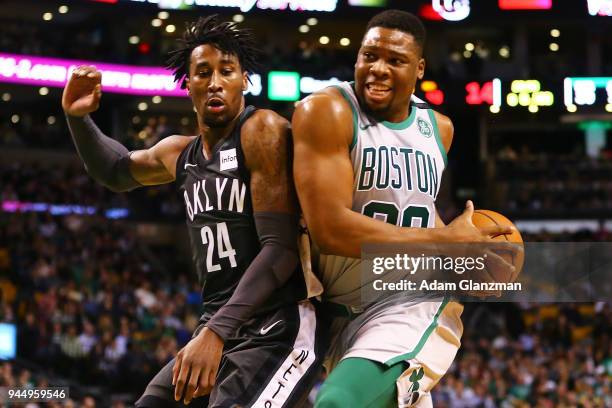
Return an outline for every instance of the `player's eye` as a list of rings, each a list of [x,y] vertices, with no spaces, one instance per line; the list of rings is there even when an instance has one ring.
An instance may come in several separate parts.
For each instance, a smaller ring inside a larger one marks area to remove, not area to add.
[[[233,73],[233,69],[229,68],[226,68],[222,70],[223,75],[231,75],[229,74]]]
[[[375,55],[370,52],[364,52],[363,55],[364,59],[370,61],[375,59]]]

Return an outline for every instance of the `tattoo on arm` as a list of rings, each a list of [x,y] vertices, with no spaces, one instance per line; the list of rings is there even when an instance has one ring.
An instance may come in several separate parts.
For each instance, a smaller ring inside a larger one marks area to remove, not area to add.
[[[251,194],[253,202],[254,211],[259,211],[297,213],[297,201],[291,173],[291,144],[289,126],[288,122],[276,114],[269,111],[260,111],[249,120],[243,129],[242,145],[246,160],[246,164],[251,173]]]

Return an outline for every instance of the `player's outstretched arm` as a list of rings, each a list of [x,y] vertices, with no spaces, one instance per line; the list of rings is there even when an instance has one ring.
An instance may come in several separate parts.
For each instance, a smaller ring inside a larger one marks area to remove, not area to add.
[[[107,136],[100,130],[88,115],[98,109],[102,94],[101,89],[101,73],[91,66],[81,66],[74,70],[66,85],[62,98],[62,106],[64,110],[72,137],[79,155],[83,161],[88,172],[95,180],[116,192],[127,191],[143,185],[163,184],[174,180],[176,159],[191,138],[176,136],[166,138],[150,149],[130,153],[122,144]]]
[[[484,239],[477,229],[465,223],[456,222],[452,227],[427,229],[398,227],[366,216],[352,210],[352,202],[354,179],[349,149],[353,133],[353,120],[350,106],[334,90],[327,90],[307,98],[297,106],[292,121],[292,128],[294,144],[294,175],[298,197],[311,235],[323,253],[354,257],[361,257],[361,244],[369,242],[385,243],[434,242],[478,242]]]

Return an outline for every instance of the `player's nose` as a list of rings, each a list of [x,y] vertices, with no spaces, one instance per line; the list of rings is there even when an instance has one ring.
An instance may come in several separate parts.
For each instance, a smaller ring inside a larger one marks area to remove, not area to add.
[[[215,71],[212,74],[208,87],[209,92],[217,92],[221,90],[222,90],[222,84],[221,77],[220,73],[219,73]]]
[[[385,76],[389,74],[388,66],[384,60],[383,59],[379,59],[373,63],[370,67],[370,73],[378,77]]]

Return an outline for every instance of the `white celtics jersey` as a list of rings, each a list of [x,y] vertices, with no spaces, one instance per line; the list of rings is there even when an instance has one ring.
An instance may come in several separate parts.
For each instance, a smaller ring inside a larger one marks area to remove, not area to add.
[[[409,117],[400,123],[378,122],[363,112],[360,108],[351,83],[345,82],[336,86],[351,106],[353,113],[353,139],[349,150],[354,172],[353,211],[399,226],[431,228],[435,226],[435,200],[439,190],[443,172],[447,162],[446,153],[441,141],[434,113],[422,100],[412,95]],[[320,255],[318,264],[320,277],[325,288],[325,299],[357,308],[360,303],[361,272],[358,259],[327,255]]]

